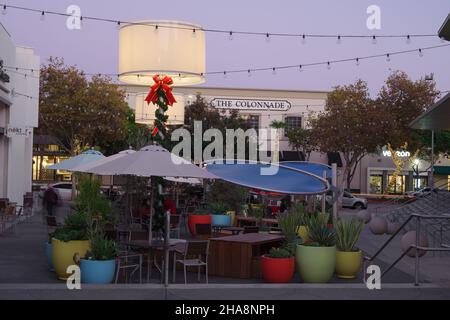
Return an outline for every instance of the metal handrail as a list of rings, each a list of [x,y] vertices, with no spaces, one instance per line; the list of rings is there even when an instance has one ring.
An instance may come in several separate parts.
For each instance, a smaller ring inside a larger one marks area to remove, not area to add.
[[[372,262],[396,236],[413,218],[416,218],[416,239],[415,244],[412,245],[399,256],[381,275],[381,278],[398,263],[411,249],[416,248],[415,261],[415,278],[414,285],[417,286],[419,285],[419,258],[418,250],[429,251],[450,251],[450,245],[442,244],[440,248],[427,247],[423,247],[419,245],[420,239],[420,219],[439,219],[450,220],[450,214],[440,215],[426,215],[414,213],[413,212],[402,224],[390,237],[380,248],[372,257],[366,256],[363,257],[363,274],[364,274],[363,278],[364,284],[366,281],[366,262]]]

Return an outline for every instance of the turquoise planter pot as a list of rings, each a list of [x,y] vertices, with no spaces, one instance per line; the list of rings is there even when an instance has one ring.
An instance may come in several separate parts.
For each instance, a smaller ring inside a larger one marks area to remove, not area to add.
[[[46,242],[46,254],[47,258],[48,266],[51,271],[54,271],[54,269],[52,261],[52,247],[51,243]]]
[[[303,281],[309,283],[325,283],[331,280],[335,270],[336,262],[336,247],[318,247],[302,245],[297,245],[296,250],[296,259],[298,270]]]
[[[224,215],[212,214],[211,217],[211,224],[214,226],[231,226],[232,221],[231,217],[232,219],[231,215]]]
[[[114,278],[116,267],[116,260],[107,260],[103,261],[99,260],[94,260],[80,259],[81,282],[84,283],[103,284],[107,284],[112,282]]]

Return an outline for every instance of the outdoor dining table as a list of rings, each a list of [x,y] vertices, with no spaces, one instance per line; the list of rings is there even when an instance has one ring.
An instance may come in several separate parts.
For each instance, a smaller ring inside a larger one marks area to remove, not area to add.
[[[260,267],[260,256],[268,252],[273,247],[278,247],[284,239],[284,235],[264,233],[248,233],[236,235],[220,237],[210,239],[209,270],[209,274],[217,276],[241,278],[261,278]]]
[[[159,250],[163,250],[165,243],[164,239],[153,239],[150,245],[149,240],[137,240],[127,241],[123,244],[130,247],[135,247],[149,250],[149,254],[151,258],[151,249]],[[168,242],[169,250],[175,247],[176,245],[186,243],[185,239],[174,238],[170,238]],[[153,263],[162,276],[164,266],[162,260],[161,265],[157,264],[155,260],[153,260]],[[149,277],[147,274],[147,281]]]
[[[239,227],[225,226],[227,227],[222,227],[221,230],[229,231],[233,234],[231,235],[236,235],[243,232],[244,230],[244,228],[243,227]]]

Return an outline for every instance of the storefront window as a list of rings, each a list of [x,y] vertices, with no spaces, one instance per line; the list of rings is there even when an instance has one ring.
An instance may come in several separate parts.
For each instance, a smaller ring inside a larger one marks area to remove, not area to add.
[[[380,194],[382,193],[382,189],[383,183],[382,175],[373,175],[371,176],[370,177],[370,193],[375,194]]]
[[[33,171],[32,175],[33,181],[67,181],[71,179],[71,175],[70,172],[58,170],[50,170],[45,168],[48,166],[60,162],[63,160],[67,159],[67,157],[47,156],[33,156]]]
[[[286,127],[286,131],[289,131],[287,130],[298,128],[302,126],[302,117],[286,117],[285,119]]]
[[[394,178],[394,176],[390,175],[388,177],[388,186],[391,186],[389,193],[397,194],[401,194],[405,192],[406,181],[406,177],[403,175],[398,175],[395,180],[395,182],[393,182]]]

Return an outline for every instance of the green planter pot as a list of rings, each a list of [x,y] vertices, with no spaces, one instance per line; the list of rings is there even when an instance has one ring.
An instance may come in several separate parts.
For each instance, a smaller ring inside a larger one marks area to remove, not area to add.
[[[301,245],[297,245],[296,252],[296,261],[298,270],[303,281],[307,283],[325,283],[331,280],[332,277],[335,270],[336,262],[336,247],[318,247]]]

